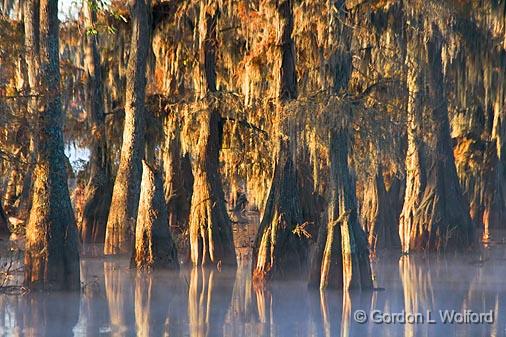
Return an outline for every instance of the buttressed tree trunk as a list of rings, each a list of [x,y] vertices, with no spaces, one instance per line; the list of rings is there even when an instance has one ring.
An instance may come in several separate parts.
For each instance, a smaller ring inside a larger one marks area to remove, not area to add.
[[[308,245],[307,238],[302,235],[297,234],[296,228],[303,223],[302,208],[299,193],[300,192],[295,164],[289,142],[281,133],[278,137],[278,146],[273,178],[253,250],[253,259],[252,264],[254,280],[258,285],[270,280],[302,276],[307,269],[307,255]],[[277,79],[278,120],[280,119],[283,104],[297,97],[295,59],[295,46],[292,38],[293,22],[292,0],[285,0],[274,3],[277,12],[278,28],[276,45],[278,46],[277,57],[278,66],[276,75]]]
[[[82,241],[86,243],[104,242],[105,236],[105,230],[112,194],[112,188],[111,169],[108,156],[105,125],[104,102],[100,58],[97,46],[97,36],[90,34],[86,36],[85,49],[85,63],[87,75],[86,88],[86,99],[87,111],[89,115],[92,134],[90,165],[90,177],[85,190],[85,204],[83,208],[82,222],[79,227]],[[85,1],[84,8],[85,23],[88,29],[94,27],[96,23],[96,12],[93,1]]]
[[[441,60],[442,38],[438,28],[434,25],[420,29],[421,23],[418,27],[409,27],[408,31],[413,36],[408,36],[406,63],[408,70],[407,84],[409,93],[408,104],[408,147],[406,157],[406,189],[404,203],[400,218],[399,230],[402,249],[404,253],[414,250],[437,250],[449,247],[464,247],[472,242],[473,229],[469,214],[469,208],[464,198],[458,181],[451,142],[447,106]],[[421,31],[428,35],[428,44],[424,40]],[[417,24],[416,18],[411,24]]]
[[[190,217],[190,254],[193,265],[213,265],[224,264],[236,267],[236,259],[232,233],[232,225],[226,210],[225,198],[221,178],[219,172],[219,153],[221,146],[222,123],[220,115],[209,96],[216,92],[216,53],[217,39],[216,35],[218,12],[217,4],[213,1],[201,1],[199,25],[200,39],[200,89],[199,98],[207,100],[205,110],[199,114],[199,137],[197,145],[197,152],[194,164],[194,181]]]
[[[178,269],[179,265],[176,247],[169,231],[167,210],[164,197],[162,177],[159,172],[154,170],[143,160],[143,169],[140,198],[139,211],[137,217],[135,241],[135,246],[132,258],[132,264],[140,269],[163,268]]]
[[[329,148],[330,154],[330,182],[331,192],[328,212],[327,225],[319,230],[317,245],[312,260],[309,283],[310,287],[341,289],[345,290],[352,289],[371,289],[373,285],[370,266],[368,243],[365,233],[359,224],[354,184],[348,166],[348,153],[349,135],[346,129],[342,128],[337,131],[332,130],[329,137],[330,144]]]
[[[56,290],[68,289],[75,290],[80,288],[80,277],[78,243],[77,231],[68,189],[65,165],[63,130],[63,115],[60,98],[59,47],[59,37],[58,2],[54,0],[40,0],[40,89],[42,93],[42,109],[38,116],[37,162],[34,176],[33,201],[26,232],[25,263],[25,285],[33,289]]]
[[[138,209],[142,169],[142,162],[144,147],[144,128],[146,73],[146,66],[150,42],[150,27],[151,4],[149,0],[131,0],[130,5],[132,12],[132,34],[126,80],[125,117],[120,161],[114,185],[110,211],[108,217],[104,250],[105,255],[127,253],[131,247],[131,240],[134,229]]]
[[[165,178],[164,185],[165,199],[167,206],[169,227],[173,233],[183,235],[188,229],[192,194],[193,176],[189,154],[182,155],[181,151],[180,128],[178,124],[176,116],[171,115],[167,117],[166,126],[165,145],[163,162],[164,164]],[[187,234],[184,239],[185,241],[184,247],[188,256],[184,258],[189,258],[189,251],[186,250],[189,246]]]
[[[399,230],[399,217],[402,206],[403,186],[403,181],[395,176],[385,176],[382,165],[378,164],[378,168],[373,176],[370,177],[364,191],[363,204],[361,211],[362,226],[367,233],[369,246],[373,255],[377,249],[386,248],[400,247]]]

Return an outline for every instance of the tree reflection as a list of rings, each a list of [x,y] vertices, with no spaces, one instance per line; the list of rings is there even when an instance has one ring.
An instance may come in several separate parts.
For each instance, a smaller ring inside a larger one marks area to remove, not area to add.
[[[188,316],[190,332],[190,336],[195,337],[220,336],[224,336],[224,328],[225,318],[230,307],[233,288],[233,279],[224,272],[202,268],[193,268],[190,273],[190,279],[188,293]]]
[[[126,266],[122,266],[115,262],[107,261],[104,264],[104,273],[106,294],[110,316],[111,336],[132,336],[134,329],[133,325],[134,319],[133,287],[132,282],[131,275]]]

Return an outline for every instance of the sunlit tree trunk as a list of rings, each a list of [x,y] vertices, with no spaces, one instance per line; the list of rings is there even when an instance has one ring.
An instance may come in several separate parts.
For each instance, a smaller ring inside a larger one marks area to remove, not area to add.
[[[140,269],[164,268],[179,269],[179,263],[175,244],[169,231],[167,210],[164,198],[162,178],[159,172],[154,170],[143,160],[143,169],[140,198],[139,212],[137,217],[135,243],[132,259],[132,264]]]
[[[369,250],[366,236],[358,221],[357,208],[354,183],[348,167],[348,159],[349,135],[346,129],[330,131],[329,147],[330,155],[330,186],[331,190],[327,221],[327,225],[319,230],[316,252],[312,259],[309,286],[323,289],[328,288],[348,290],[353,288],[358,289],[372,289],[372,279],[369,258]]]
[[[93,34],[87,34],[85,44],[85,66],[87,75],[86,84],[86,107],[89,117],[92,136],[90,163],[90,177],[85,190],[85,202],[83,209],[82,221],[79,227],[82,241],[86,243],[103,242],[105,238],[105,230],[112,194],[112,186],[111,169],[108,156],[105,125],[103,86],[100,58],[97,45],[97,36]],[[84,19],[87,29],[95,28],[96,18],[95,2],[91,0],[84,3]]]
[[[469,215],[469,208],[462,194],[457,175],[452,149],[441,59],[442,41],[441,33],[435,25],[422,30],[420,23],[417,28],[416,19],[411,22],[416,26],[409,28],[410,35],[407,40],[407,49],[406,64],[408,68],[407,84],[409,93],[408,102],[408,147],[406,157],[406,189],[404,203],[400,218],[399,229],[402,251],[406,253],[413,250],[437,250],[449,247],[464,247],[472,242],[473,230]],[[421,33],[423,31],[430,35],[426,44]]]
[[[218,44],[216,35],[218,12],[217,3],[203,0],[200,4],[199,33],[200,53],[200,73],[198,97],[206,101],[203,111],[199,113],[198,121],[199,125],[199,135],[196,152],[196,157],[193,164],[194,181],[190,215],[190,254],[193,265],[224,264],[232,266],[236,266],[236,259],[232,233],[232,226],[226,209],[225,198],[221,178],[219,172],[219,152],[221,147],[223,128],[221,117],[212,101],[212,96],[216,91],[216,48]]]
[[[56,0],[41,0],[40,5],[40,90],[43,94],[42,101],[42,110],[38,113],[37,148],[37,162],[34,176],[33,201],[26,232],[25,263],[25,277],[24,282],[27,287],[48,290],[60,290],[64,289],[75,290],[80,288],[78,239],[74,216],[69,194],[65,166],[65,161],[63,131],[63,115],[60,98],[59,45],[59,36],[58,4]],[[34,11],[39,10],[35,6]]]
[[[285,139],[280,133],[277,137],[277,156],[274,168],[274,173],[264,211],[253,249],[253,259],[252,264],[254,281],[258,284],[271,280],[293,277],[299,277],[307,271],[307,251],[308,245],[307,238],[295,232],[296,227],[303,224],[303,217],[296,169],[289,140]],[[292,0],[285,0],[272,4],[276,9],[277,17],[272,20],[277,20],[278,26],[276,46],[278,46],[276,54],[277,102],[277,120],[281,119],[283,105],[296,98],[297,94],[297,84],[295,64],[295,46],[292,38],[293,22]]]
[[[24,37],[26,56],[27,72],[29,93],[31,96],[28,101],[27,107],[28,115],[28,120],[35,120],[38,113],[38,100],[37,96],[39,79],[38,74],[40,61],[39,30],[39,0],[31,0],[23,2],[24,20]],[[33,199],[33,195],[32,191],[33,185],[33,172],[35,164],[36,155],[35,133],[30,132],[29,149],[30,154],[26,173],[23,180],[23,186],[18,205],[18,216],[25,216],[31,208]]]
[[[132,34],[126,80],[125,117],[120,161],[114,185],[110,211],[107,222],[104,252],[106,254],[116,254],[128,252],[131,248],[131,241],[134,230],[138,208],[142,170],[142,162],[144,147],[144,128],[146,73],[146,65],[150,43],[150,22],[151,4],[149,0],[130,0],[132,12]]]

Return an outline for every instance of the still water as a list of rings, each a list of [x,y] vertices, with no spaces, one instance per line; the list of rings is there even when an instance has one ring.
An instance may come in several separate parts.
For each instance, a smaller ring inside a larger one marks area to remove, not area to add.
[[[303,282],[287,282],[274,284],[268,289],[261,290],[252,288],[249,261],[243,258],[237,271],[182,270],[178,273],[168,272],[140,273],[130,269],[126,258],[107,258],[89,253],[82,259],[81,267],[84,289],[80,294],[60,293],[17,296],[0,295],[0,336],[238,336],[361,336],[506,336],[506,241],[500,234],[486,247],[477,247],[465,254],[446,256],[429,255],[402,257],[392,252],[383,252],[373,263],[377,291],[354,293],[309,291]],[[471,319],[469,313],[493,313],[493,322],[449,324],[442,323],[439,310],[457,313]],[[367,316],[367,322],[361,324],[356,320],[363,320],[362,313]]]

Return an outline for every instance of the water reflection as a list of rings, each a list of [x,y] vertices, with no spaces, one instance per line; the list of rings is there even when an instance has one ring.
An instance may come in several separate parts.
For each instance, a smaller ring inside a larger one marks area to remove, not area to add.
[[[50,297],[43,293],[33,293],[22,297],[18,303],[19,305],[17,313],[17,331],[19,336],[33,337],[40,336],[56,336],[54,337],[72,336],[74,327],[77,323],[79,316],[79,304],[80,298],[79,294],[73,293],[59,293],[55,294]],[[6,335],[11,336],[8,332]]]
[[[237,271],[202,269],[183,269],[179,272],[157,271],[150,273],[141,273],[129,268],[128,259],[109,258],[86,256],[81,262],[81,274],[85,285],[81,294],[58,293],[17,296],[0,295],[0,336],[184,336],[201,337],[208,336],[247,337],[254,336],[287,337],[308,336],[312,337],[413,336],[505,336],[506,290],[504,279],[506,272],[506,248],[502,241],[492,241],[487,249],[481,248],[471,253],[444,256],[428,255],[400,257],[394,253],[379,256],[374,265],[377,286],[385,288],[370,292],[309,291],[304,282],[277,282],[266,288],[253,288],[251,280],[251,267],[248,261],[242,260]],[[437,324],[379,324],[369,320],[363,324],[357,323],[353,317],[356,310],[411,314],[431,312]],[[496,320],[491,324],[440,324],[439,310],[486,312],[494,310]]]
[[[190,332],[190,337],[219,336],[224,336],[224,326],[225,318],[230,306],[232,296],[234,280],[229,273],[214,270],[197,268],[193,268],[190,272],[190,279],[188,293],[188,312]]]
[[[103,263],[103,271],[105,279],[105,285],[106,295],[110,317],[110,328],[111,336],[135,336],[134,302],[133,291],[132,273],[126,261],[122,263],[117,261],[107,261]]]
[[[109,329],[109,323],[110,319],[109,315],[108,302],[106,296],[104,274],[97,272],[97,267],[102,262],[91,260],[83,260],[81,263],[81,277],[87,281],[84,285],[82,290],[79,317],[79,322],[75,330],[82,335],[88,337],[97,336]]]

